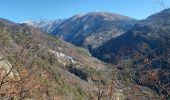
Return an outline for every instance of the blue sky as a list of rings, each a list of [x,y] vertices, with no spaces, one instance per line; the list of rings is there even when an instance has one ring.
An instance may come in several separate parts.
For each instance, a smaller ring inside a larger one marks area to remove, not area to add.
[[[37,20],[41,18],[46,19],[58,19],[67,18],[73,16],[74,14],[81,13],[85,13],[95,11],[104,11],[116,13],[128,16],[134,18],[138,19],[142,19],[152,14],[161,10],[162,9],[158,3],[159,0],[0,0],[0,16],[1,18],[5,18],[16,22],[21,22],[28,19],[35,20]],[[170,0],[165,0],[166,1],[166,5],[168,8],[170,4]]]

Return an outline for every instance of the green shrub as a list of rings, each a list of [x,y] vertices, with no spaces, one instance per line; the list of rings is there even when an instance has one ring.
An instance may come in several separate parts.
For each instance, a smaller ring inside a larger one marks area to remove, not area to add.
[[[4,30],[0,30],[0,43],[4,45],[9,45],[10,44],[12,39],[10,33]]]

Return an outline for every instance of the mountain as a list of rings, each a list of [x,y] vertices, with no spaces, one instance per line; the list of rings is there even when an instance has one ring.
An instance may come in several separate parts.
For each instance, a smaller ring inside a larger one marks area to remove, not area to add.
[[[141,85],[146,86],[154,90],[161,95],[162,95],[162,98],[166,99],[170,98],[169,92],[170,90],[169,80],[170,74],[170,59],[169,61],[170,55],[169,57],[170,51],[170,9],[166,9],[158,13],[152,15],[145,19],[138,22],[135,26],[125,33],[115,38],[113,38],[109,41],[98,48],[98,49],[94,50],[92,54],[96,57],[104,61],[111,63],[115,63],[116,60],[120,60],[120,64],[117,68],[119,69],[120,75],[127,75],[126,79],[127,78],[128,78],[134,82]]]
[[[111,38],[116,37],[127,31],[129,29],[136,23],[136,20],[133,19],[128,17],[116,14],[109,13],[105,12],[92,12],[84,15],[80,14],[78,14],[66,20],[62,23],[55,29],[51,33],[51,34],[61,38],[66,41],[71,43],[77,46],[86,47],[84,48],[92,49],[96,48],[106,42],[110,40]]]
[[[130,29],[137,21],[131,18],[124,16],[121,15],[104,12],[90,12],[92,13],[84,14],[78,14],[73,16],[73,17],[63,20],[45,21],[41,22],[40,29],[45,32],[49,33],[60,38],[77,46],[88,48],[91,52],[91,50],[98,47],[104,43],[110,40],[110,39],[118,36]],[[38,24],[39,22],[26,21],[25,23],[29,24],[27,25],[37,26],[37,22]]]
[[[0,22],[1,26],[4,25],[12,26],[18,24],[11,21],[1,18],[0,17]]]
[[[43,20],[37,21],[27,20],[21,23],[24,23],[31,26],[35,27],[39,27],[43,32],[50,33],[57,27],[58,27],[58,25],[62,23],[62,22],[66,20],[64,19],[59,19],[55,20]]]
[[[42,32],[33,27],[29,26],[25,24],[8,24],[12,21],[4,20],[0,21],[0,74],[2,75],[0,81],[2,84],[0,90],[0,99],[33,99],[44,100],[48,99],[61,100],[90,100],[107,99],[111,95],[119,99],[125,99],[136,100],[137,97],[140,100],[146,100],[147,98],[151,99],[158,100],[158,95],[147,87],[143,87],[135,84],[128,84],[124,85],[117,77],[117,70],[111,65],[104,63],[93,57],[91,55],[87,50],[73,45],[58,38]],[[4,80],[3,75],[8,73],[10,68],[12,72]],[[113,84],[114,80],[114,93],[110,94],[110,91]],[[140,96],[136,94],[143,94]],[[116,70],[113,73],[112,70]]]
[[[137,23],[134,27],[125,33],[117,37],[113,38],[109,41],[98,48],[99,49],[94,50],[93,54],[99,58],[104,60],[104,59],[108,60],[112,57],[108,55],[115,55],[122,49],[124,49],[126,51],[130,51],[135,49],[139,49],[140,46],[141,48],[141,44],[144,43],[148,45],[149,45],[150,48],[155,48],[160,46],[160,40],[163,39],[164,39],[170,35],[170,16],[170,9],[167,9],[163,11],[156,14],[152,15],[145,19],[138,22]]]
[[[11,83],[5,85],[3,91],[0,91],[0,94],[5,93],[5,91],[10,92],[10,93],[15,91],[21,93],[20,88],[21,88],[25,91],[29,90],[30,94],[25,95],[23,92],[23,98],[34,98],[41,97],[38,99],[49,99],[55,97],[65,98],[67,100],[73,100],[77,99],[78,100],[84,98],[89,98],[95,96],[95,94],[90,95],[93,91],[97,93],[96,87],[97,89],[97,84],[104,84],[99,81],[104,80],[102,81],[107,82],[104,74],[97,75],[104,72],[106,66],[104,63],[92,57],[88,51],[88,50],[74,46],[57,38],[53,37],[25,24],[14,24],[16,25],[7,24],[11,22],[7,20],[0,20],[1,25],[0,28],[0,58],[1,56],[0,64],[0,68],[7,68],[3,70],[5,71],[0,70],[5,74],[13,65],[17,71],[19,78],[11,77],[6,78],[11,80],[18,81],[21,79],[25,86],[19,84],[14,84],[13,89],[12,87],[10,91],[4,90],[9,88]],[[5,94],[1,97],[7,97],[12,95]],[[19,56],[21,51],[23,50],[22,56]],[[17,93],[14,97],[20,97]],[[29,77],[24,75],[28,73]],[[26,87],[28,83],[30,87]],[[27,77],[26,80],[22,77]],[[16,62],[18,66],[15,66]],[[25,73],[23,74],[21,70]]]

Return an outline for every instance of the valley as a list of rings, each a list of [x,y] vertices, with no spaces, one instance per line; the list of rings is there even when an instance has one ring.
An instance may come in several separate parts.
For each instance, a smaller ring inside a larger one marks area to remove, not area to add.
[[[35,21],[29,20],[19,23],[8,20],[9,19],[0,18],[0,100],[169,100],[170,98],[170,9],[165,9],[157,13],[151,15],[145,19],[139,20],[115,13],[101,12],[92,12],[85,14],[77,14],[69,18],[64,19],[44,20]]]

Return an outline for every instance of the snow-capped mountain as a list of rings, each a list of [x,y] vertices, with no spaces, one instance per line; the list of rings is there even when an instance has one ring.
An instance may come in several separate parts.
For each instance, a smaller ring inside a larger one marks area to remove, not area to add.
[[[40,28],[43,32],[50,33],[57,27],[58,27],[58,25],[62,23],[64,20],[65,19],[59,19],[55,20],[41,20],[37,21],[27,20],[21,23],[24,23],[31,26]]]

